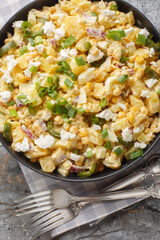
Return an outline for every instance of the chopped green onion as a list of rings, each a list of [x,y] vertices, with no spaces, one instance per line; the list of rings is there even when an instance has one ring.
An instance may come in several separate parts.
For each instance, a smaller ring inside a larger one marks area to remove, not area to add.
[[[27,28],[31,28],[32,26],[32,24],[31,23],[27,21],[23,21],[22,25],[22,29],[25,30]]]
[[[60,81],[58,76],[56,75],[54,75],[53,80],[54,88],[57,92],[58,91],[59,85],[59,81]]]
[[[17,45],[15,41],[12,41],[6,44],[0,48],[0,57],[1,57],[6,53],[12,49],[17,47]]]
[[[49,56],[44,52],[43,53],[43,57],[46,58]]]
[[[86,110],[81,107],[77,109],[77,112],[80,113],[84,113],[85,111]]]
[[[53,84],[53,77],[48,76],[47,78],[47,82],[50,84]]]
[[[70,124],[71,122],[71,120],[67,118],[64,118],[64,122],[67,122],[65,123]]]
[[[128,61],[130,59],[127,57],[122,56],[120,60],[121,63],[124,63]]]
[[[66,38],[67,39],[62,40],[61,45],[63,48],[67,48],[71,46],[72,44],[76,42],[76,40],[72,35]]]
[[[28,100],[26,95],[22,93],[18,95],[17,98],[18,100],[19,98],[21,102],[26,105],[27,101]]]
[[[61,97],[56,100],[57,104],[62,105],[67,105],[68,104],[68,100],[67,102],[66,98],[63,98]]]
[[[66,86],[70,89],[72,89],[74,84],[74,82],[70,80],[67,78],[66,78],[64,82]]]
[[[47,100],[47,109],[51,111],[52,111],[54,106],[51,102]]]
[[[114,151],[118,157],[120,155],[124,152],[123,151],[121,147],[117,147]]]
[[[64,69],[61,65],[56,71],[56,73],[63,73],[64,71]]]
[[[118,6],[116,5],[112,5],[111,7],[110,5],[110,10],[115,11],[119,10],[118,9]]]
[[[38,45],[42,43],[43,43],[43,41],[42,36],[36,36],[35,39],[35,44]]]
[[[47,92],[47,88],[45,87],[41,87],[39,90],[38,94],[40,98],[41,97],[42,98],[46,93]]]
[[[160,97],[160,88],[157,92],[157,93]]]
[[[35,82],[35,87],[38,92],[40,88],[40,83],[39,82]]]
[[[87,151],[87,158],[91,158],[93,155],[93,153],[91,149]]]
[[[70,70],[70,68],[69,64],[65,61],[60,61],[58,62],[57,62],[59,66],[62,66],[64,70]]]
[[[35,115],[37,112],[37,110],[31,106],[28,108],[29,113],[33,115]]]
[[[129,77],[127,74],[124,74],[122,75],[118,78],[119,82],[123,84]]]
[[[11,101],[6,104],[9,106],[13,106],[15,103],[15,101]]]
[[[28,50],[27,46],[22,47],[19,51],[19,55],[21,56],[26,53],[28,52]]]
[[[61,45],[58,49],[58,52],[60,52],[63,48]]]
[[[84,58],[82,57],[75,57],[75,60],[78,66],[82,66],[86,64],[86,62]]]
[[[108,136],[108,131],[107,127],[105,128],[101,131],[101,135],[103,139]]]
[[[68,116],[72,118],[74,118],[76,115],[77,114],[77,110],[71,107],[70,107],[68,111]]]
[[[53,92],[54,90],[54,85],[52,84],[51,83],[47,89],[47,91],[49,94]]]
[[[48,95],[53,99],[53,100],[57,98],[58,94],[55,90],[53,92]]]
[[[100,118],[99,118],[94,115],[92,115],[91,119],[92,117],[91,121],[92,119],[92,124],[100,125],[99,124]]]
[[[130,154],[130,160],[131,160],[141,157],[143,154],[143,150],[141,150],[143,149],[139,150]]]
[[[91,12],[91,16],[96,17],[98,17],[97,13],[93,12]]]
[[[89,42],[85,42],[84,47],[87,51],[91,49],[92,48],[92,44]]]
[[[77,79],[77,75],[72,72],[65,70],[64,69],[64,73],[68,76],[74,81],[78,80]]]
[[[133,142],[127,142],[123,140],[121,136],[118,136],[118,139],[119,143],[125,147],[131,147],[133,144]]]
[[[103,98],[100,103],[101,104],[99,104],[101,108],[104,108],[108,103],[108,101],[104,98]]]
[[[105,61],[106,60],[106,56],[103,56],[101,59],[91,63],[89,64],[93,67],[97,67],[96,68],[101,66]]]
[[[35,45],[34,39],[33,38],[29,38],[28,40],[31,46],[34,47]]]
[[[108,151],[111,147],[111,142],[109,140],[108,142],[104,144],[104,146]]]
[[[143,45],[145,45],[146,41],[146,37],[144,35],[138,34],[138,36],[135,42],[138,44]]]
[[[9,90],[12,91],[14,90],[14,86],[13,83],[10,83],[7,85]]]
[[[55,104],[54,106],[53,113],[56,114],[61,114],[59,115],[66,113],[68,112],[66,111],[68,111],[66,107],[63,106],[58,104]]]
[[[37,100],[35,99],[31,99],[33,100],[28,100],[26,101],[26,105],[29,105],[29,107],[33,107],[37,105]]]
[[[35,72],[33,73],[37,72],[38,68],[39,67],[33,66],[30,68],[30,72]]]
[[[78,149],[74,149],[73,152],[76,154],[78,154]]]
[[[12,110],[9,110],[10,115],[13,117],[18,117],[18,115],[15,109],[10,109]]]
[[[44,35],[44,31],[45,30],[41,29],[40,30],[36,32],[32,32],[31,35],[31,37],[35,38],[35,37],[39,36],[43,36]]]
[[[148,76],[155,79],[159,79],[159,77],[157,73],[149,66],[147,66],[144,71]]]
[[[122,30],[108,30],[108,33],[106,34],[109,39],[111,38],[116,41],[121,41],[122,38],[126,37],[126,35],[124,29],[120,29]]]

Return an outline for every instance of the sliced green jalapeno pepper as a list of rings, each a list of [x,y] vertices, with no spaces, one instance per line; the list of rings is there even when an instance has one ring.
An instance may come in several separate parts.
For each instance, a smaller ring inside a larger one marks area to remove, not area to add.
[[[62,138],[60,137],[60,133],[55,131],[54,129],[53,131],[53,127],[51,121],[49,120],[47,124],[47,128],[50,135],[57,139],[58,139]]]
[[[87,171],[84,171],[80,172],[77,174],[79,177],[86,178],[92,175],[95,171],[97,163],[93,163],[91,169]]]
[[[4,135],[7,141],[12,142],[12,124],[8,122],[7,121],[4,125]]]
[[[15,41],[12,41],[6,44],[0,48],[0,57],[4,56],[2,55],[6,53],[13,48],[17,47],[17,45]]]

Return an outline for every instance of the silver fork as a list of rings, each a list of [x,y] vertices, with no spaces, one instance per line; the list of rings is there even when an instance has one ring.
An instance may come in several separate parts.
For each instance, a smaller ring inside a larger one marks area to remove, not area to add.
[[[13,207],[17,216],[23,215],[31,213],[46,211],[48,211],[61,208],[65,208],[76,202],[83,201],[87,201],[91,199],[85,198],[83,198],[69,194],[68,192],[62,189],[51,189],[53,190],[48,190],[32,194],[29,195],[21,199],[15,201],[15,205]],[[102,192],[106,192],[118,190],[137,182],[143,179],[153,175],[155,176],[159,176],[160,174],[160,160],[158,159],[157,161],[152,163],[147,167],[119,181],[104,189]]]
[[[160,181],[148,188],[137,188],[129,190],[119,191],[112,192],[93,197],[87,198],[83,198],[82,202],[77,203],[73,203],[68,207],[64,209],[55,210],[44,213],[40,213],[27,223],[25,224],[26,228],[25,230],[28,235],[32,236],[28,239],[34,239],[39,236],[49,231],[54,229],[59,226],[75,218],[78,214],[81,208],[86,205],[94,201],[118,200],[123,199],[133,198],[137,198],[142,200],[148,198],[148,197],[159,198],[160,200]],[[84,203],[84,199],[89,199],[89,201]]]

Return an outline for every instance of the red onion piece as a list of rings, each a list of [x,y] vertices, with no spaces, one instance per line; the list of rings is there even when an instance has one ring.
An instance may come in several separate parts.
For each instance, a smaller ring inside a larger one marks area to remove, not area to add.
[[[85,19],[85,21],[90,23],[93,24],[96,22],[97,18],[95,15],[95,17],[90,15],[88,15],[84,13],[82,17],[84,21]]]
[[[42,130],[42,131],[46,131],[47,129],[46,123],[42,120],[40,119],[38,120],[36,120],[34,124],[38,124]]]
[[[106,33],[99,29],[95,28],[87,28],[87,32],[88,36],[93,37],[104,39],[106,37]]]
[[[73,165],[70,167],[70,171],[73,172],[78,173],[82,171],[85,171],[87,169],[85,167],[75,166],[77,165]]]
[[[24,133],[31,139],[34,140],[38,138],[24,125],[22,125],[21,128]]]
[[[50,41],[53,46],[53,47],[58,48],[58,43],[56,39],[53,39]]]
[[[135,73],[133,69],[127,69],[127,73],[128,72],[130,76],[133,76]]]
[[[21,107],[26,105],[24,103],[19,100],[21,99],[16,99],[16,107]]]

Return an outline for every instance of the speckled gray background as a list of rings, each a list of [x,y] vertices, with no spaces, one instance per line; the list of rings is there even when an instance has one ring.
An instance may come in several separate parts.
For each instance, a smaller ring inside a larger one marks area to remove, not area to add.
[[[57,238],[59,240],[124,240],[160,240],[160,200],[154,199],[148,199],[139,204],[133,207],[135,208],[119,212],[113,215],[108,217],[95,227],[84,226],[80,228],[76,229],[71,232],[67,233],[62,236]],[[10,156],[2,146],[0,146],[1,161],[0,162],[0,202],[6,202],[10,203],[30,190],[27,185],[17,162],[12,158]],[[27,219],[29,217],[14,218],[16,217],[9,217],[5,214],[0,214],[0,240],[29,240],[28,236],[25,236],[21,226]],[[126,0],[135,6],[147,16],[160,32],[160,20],[159,16],[160,8],[160,0]],[[50,234],[44,235],[46,236],[40,238],[40,240],[50,240]],[[0,5],[3,1],[5,0],[0,0]],[[4,208],[0,205],[0,210]],[[26,0],[26,5],[28,1]]]

